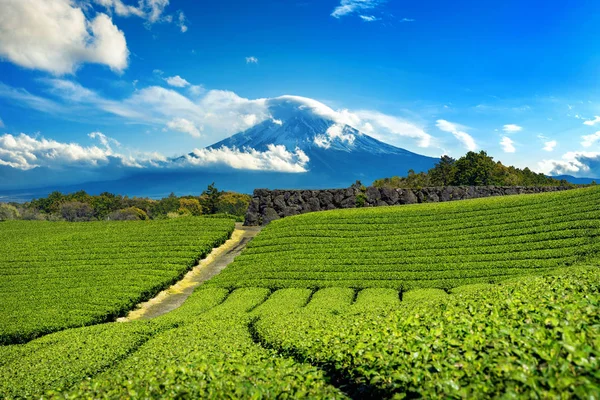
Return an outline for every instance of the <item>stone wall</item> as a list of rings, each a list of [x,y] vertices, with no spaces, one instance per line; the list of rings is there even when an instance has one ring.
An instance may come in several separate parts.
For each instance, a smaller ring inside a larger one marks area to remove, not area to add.
[[[317,190],[279,190],[255,189],[245,220],[245,224],[250,226],[265,225],[274,220],[289,216],[318,211],[348,208],[399,205],[432,202],[442,202],[496,196],[550,192],[566,190],[570,187],[511,187],[483,186],[439,187],[416,189],[397,189],[369,187],[365,189],[357,186],[353,186],[347,189]]]

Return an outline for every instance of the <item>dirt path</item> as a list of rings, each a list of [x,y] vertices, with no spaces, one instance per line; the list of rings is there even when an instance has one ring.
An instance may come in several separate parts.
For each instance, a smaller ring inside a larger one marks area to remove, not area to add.
[[[240,254],[250,240],[260,232],[261,227],[245,227],[238,223],[230,239],[221,246],[215,249],[195,267],[186,274],[184,278],[169,288],[161,292],[155,297],[146,302],[140,304],[126,316],[117,320],[119,322],[127,322],[137,320],[145,320],[154,318],[167,313],[181,306],[197,287],[220,272],[232,262],[236,256]]]

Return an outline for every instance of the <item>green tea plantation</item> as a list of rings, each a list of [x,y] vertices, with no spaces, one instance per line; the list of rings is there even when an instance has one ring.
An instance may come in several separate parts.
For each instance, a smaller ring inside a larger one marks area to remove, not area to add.
[[[26,341],[46,333],[23,316],[31,316],[31,321],[45,321],[46,309],[72,309],[90,316],[93,302],[117,304],[123,292],[129,293],[128,307],[109,309],[103,315],[132,307],[132,303],[177,279],[190,263],[227,238],[234,227],[228,222],[198,219],[167,221],[154,225],[64,225],[62,240],[46,231],[46,244],[62,243],[63,256],[50,257],[50,250],[37,251],[11,271],[11,261],[35,248],[33,236],[43,234],[44,223],[37,230],[22,224],[0,226],[0,235],[10,244],[8,256],[2,253],[3,303],[13,307],[0,316],[6,339],[0,350],[0,397],[7,398],[329,398],[470,398],[600,398],[600,272],[598,264],[600,216],[600,188],[589,188],[558,193],[473,200],[451,203],[321,212],[279,220],[268,225],[222,273],[198,288],[179,309],[145,322],[101,323],[110,319],[90,319],[75,329],[76,323],[62,322],[61,331]],[[68,261],[103,257],[106,271],[79,275]],[[48,297],[36,297],[34,288],[43,288],[44,268],[65,279],[48,280],[49,289],[64,281],[62,290],[48,290]],[[76,296],[68,288],[85,282],[103,295]],[[72,251],[66,251],[69,236],[83,238]],[[139,267],[108,268],[109,260]],[[172,265],[171,275],[159,273],[165,265]],[[13,305],[14,296],[31,299]],[[36,262],[26,271],[26,262]]]
[[[124,314],[140,302],[150,298],[179,279],[213,248],[227,241],[234,228],[234,223],[227,219],[184,218],[174,220],[127,222],[101,222],[79,223],[24,221],[9,221],[0,223],[0,241],[2,248],[0,257],[0,344],[22,343],[44,334],[64,329],[109,321]]]

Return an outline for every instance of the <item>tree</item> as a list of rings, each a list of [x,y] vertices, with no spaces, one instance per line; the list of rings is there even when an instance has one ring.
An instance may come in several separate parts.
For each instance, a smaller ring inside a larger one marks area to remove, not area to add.
[[[430,178],[430,182],[432,186],[447,186],[451,185],[454,179],[455,171],[454,167],[456,160],[446,155],[443,155],[438,163],[433,168],[428,171]]]
[[[166,216],[170,213],[176,213],[180,207],[179,198],[172,192],[168,197],[160,200],[155,203],[150,207],[150,211],[152,218],[156,218],[158,216]]]
[[[88,221],[93,218],[94,212],[92,208],[89,204],[76,201],[67,202],[60,205],[60,213],[62,217],[67,221],[72,222],[77,222]]]
[[[219,202],[223,192],[220,192],[216,187],[214,181],[202,194],[200,200],[203,210],[203,214],[216,214],[218,211]]]
[[[60,192],[56,191],[50,194],[47,198],[42,198],[32,201],[31,204],[32,207],[47,214],[56,213],[59,211],[61,203],[65,201],[65,197]]]
[[[455,185],[478,186],[483,186],[495,184],[493,177],[493,173],[495,169],[495,164],[492,157],[489,157],[485,151],[481,151],[477,153],[470,151],[463,157],[456,161],[455,166],[455,177],[453,182]]]
[[[91,201],[91,204],[94,210],[96,217],[100,219],[104,219],[107,215],[114,211],[118,210],[122,208],[122,200],[121,196],[117,196],[111,193],[103,192],[98,196],[94,196]]]
[[[198,199],[194,198],[183,198],[179,200],[180,206],[178,212],[183,215],[188,214],[194,216],[198,216],[202,215],[202,207]]]
[[[219,201],[217,213],[221,213],[233,215],[240,217],[244,217],[245,216],[250,203],[252,199],[251,196],[244,194],[229,192],[225,192],[227,193],[223,193]]]

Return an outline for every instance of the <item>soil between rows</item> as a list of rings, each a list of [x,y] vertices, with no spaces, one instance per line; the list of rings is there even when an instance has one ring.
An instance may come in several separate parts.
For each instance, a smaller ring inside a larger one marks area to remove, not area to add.
[[[126,322],[138,320],[149,320],[165,314],[181,306],[197,287],[203,283],[216,275],[228,266],[242,251],[253,238],[261,231],[262,227],[250,227],[244,226],[240,223],[236,223],[236,228],[230,239],[221,246],[212,250],[212,252],[185,275],[183,279],[160,293],[152,299],[140,304],[125,317],[117,319],[118,322]]]

